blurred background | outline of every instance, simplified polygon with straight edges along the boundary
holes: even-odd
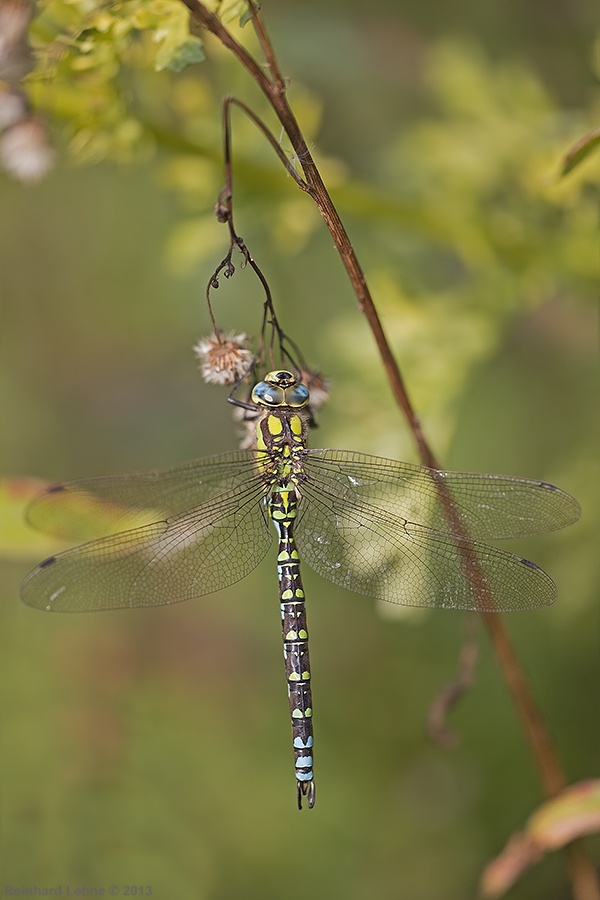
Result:
[[[76,616],[46,616],[19,603],[18,583],[48,551],[33,543],[4,546],[0,572],[4,882],[16,885],[151,885],[156,897],[273,900],[302,891],[314,898],[456,900],[474,895],[479,872],[541,800],[540,781],[483,630],[476,684],[450,718],[461,744],[447,752],[431,744],[424,727],[429,703],[453,676],[465,626],[463,614],[392,609],[333,587],[306,570],[315,714],[317,803],[313,811],[297,812],[273,555],[238,586],[176,607]],[[598,366],[597,325],[599,157],[592,157],[566,178],[559,177],[563,155],[600,120],[598,20],[592,1],[354,0],[297,3],[265,0],[262,9],[298,114],[361,260],[426,434],[447,468],[521,475],[557,483],[580,499],[584,516],[573,529],[511,546],[547,569],[560,587],[555,607],[505,619],[572,781],[598,774]],[[220,101],[231,92],[268,115],[252,84],[234,61],[207,39],[207,61],[179,73],[150,71],[142,58],[122,58],[94,81],[33,82],[33,96],[53,124],[57,166],[38,186],[27,187],[0,175],[1,409],[0,472],[53,480],[160,467],[236,448],[238,435],[224,389],[203,385],[191,347],[210,328],[203,298],[207,278],[226,252],[226,231],[211,214],[221,182]],[[233,121],[237,226],[270,282],[283,326],[331,382],[331,397],[311,438],[312,446],[339,447],[417,461],[411,437],[392,399],[369,332],[318,212],[283,173],[253,126],[236,114]],[[220,327],[258,335],[261,294],[250,272],[240,270],[214,294]],[[558,854],[530,872],[510,895],[516,899],[569,897],[564,861]],[[83,100],[86,91],[106,99],[93,110]],[[234,31],[253,48],[250,28]]]

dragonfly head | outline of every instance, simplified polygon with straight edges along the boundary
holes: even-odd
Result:
[[[263,381],[259,382],[254,388],[252,394],[252,399],[259,407],[274,408],[288,407],[298,409],[306,406],[309,401],[309,392],[307,388],[296,375],[286,370],[276,370],[266,374]]]

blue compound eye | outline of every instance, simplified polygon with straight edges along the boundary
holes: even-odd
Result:
[[[252,398],[255,403],[262,406],[275,407],[285,404],[285,392],[280,388],[264,381],[258,383],[254,388],[252,392]]]
[[[309,392],[307,388],[304,384],[299,384],[291,388],[290,388],[285,391],[285,399],[288,406],[296,408],[301,407],[307,404],[309,400]]]
[[[309,392],[306,386],[300,382],[299,378],[292,373],[285,370],[276,370],[266,374],[263,381],[258,383],[253,389],[252,398],[256,404],[269,407],[277,407],[300,408],[305,406],[309,400]]]

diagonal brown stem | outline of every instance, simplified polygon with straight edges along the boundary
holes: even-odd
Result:
[[[234,54],[256,82],[270,103],[290,142],[303,170],[306,184],[303,188],[314,200],[330,232],[348,275],[359,303],[373,333],[394,395],[406,418],[414,436],[422,464],[436,470],[440,467],[423,434],[419,420],[412,406],[397,363],[389,345],[362,270],[348,236],[326,188],[286,97],[286,85],[254,0],[248,0],[255,30],[270,72],[270,78],[250,54],[199,0],[182,0],[198,24],[208,29]],[[483,616],[500,667],[520,714],[522,723],[547,797],[554,796],[567,782],[548,731],[500,617],[491,611]],[[579,840],[568,847],[572,889],[575,900],[600,900],[600,888],[592,863]],[[465,566],[477,581],[477,571],[466,558]]]
[[[424,465],[434,468],[440,468],[423,435],[418,418],[413,409],[397,363],[390,348],[360,265],[345,229],[322,180],[321,176],[285,95],[285,85],[269,41],[269,66],[274,81],[266,76],[264,71],[240,44],[233,37],[216,16],[208,11],[198,0],[182,0],[189,9],[197,22],[207,28],[233,52],[255,80],[271,104],[291,144],[303,170],[307,185],[305,189],[315,202],[330,232],[347,272],[361,308],[365,315],[373,333],[395,397],[407,419],[416,441],[420,457]],[[267,38],[256,8],[250,3],[255,19],[261,23],[258,28],[259,38],[264,49]]]

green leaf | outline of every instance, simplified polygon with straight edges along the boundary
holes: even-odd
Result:
[[[252,15],[248,5],[247,0],[223,0],[220,6],[218,13],[219,17],[224,24],[230,23],[239,17],[241,27],[251,19]]]
[[[165,42],[165,44],[157,54],[155,62],[155,67],[156,71],[161,71],[167,68],[175,72],[180,72],[192,64],[201,62],[205,60],[205,55],[202,42],[198,37],[190,36],[183,43],[173,47],[169,42]]]
[[[594,129],[578,141],[568,152],[564,159],[563,167],[561,175],[564,176],[572,171],[586,158],[600,147],[600,127]]]
[[[481,900],[493,900],[505,894],[524,872],[542,858],[543,854],[535,845],[531,838],[523,832],[518,832],[511,836],[501,853],[485,867],[480,880],[479,888]]]
[[[132,511],[115,503],[80,492],[69,492],[51,493],[46,496],[42,510],[38,509],[35,529],[27,520],[27,511],[31,501],[50,486],[50,482],[30,477],[0,477],[0,557],[4,559],[36,561],[67,549],[75,543],[79,543],[119,532],[137,528],[156,522],[162,513],[151,509]]]
[[[212,12],[226,25],[232,22],[239,17],[239,24],[241,28],[253,17],[247,0],[204,0],[204,4]],[[256,5],[260,10],[260,4]]]
[[[27,477],[0,478],[0,558],[36,562],[43,558],[67,548],[70,544],[54,537],[48,537],[32,528],[26,521],[26,509],[31,500],[50,483],[41,480]]]
[[[526,830],[538,846],[546,850],[558,849],[576,838],[600,831],[600,779],[590,779],[571,786],[560,793],[557,797],[541,806],[532,815],[528,821]]]
[[[252,11],[248,6],[245,11],[240,15],[239,25],[243,28],[252,18]]]

